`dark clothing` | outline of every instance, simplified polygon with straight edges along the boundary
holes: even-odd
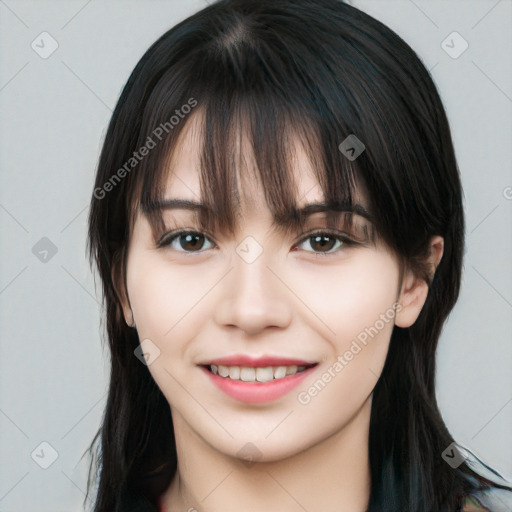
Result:
[[[127,494],[123,497],[122,504],[122,512],[160,512],[158,507],[155,507],[144,495],[132,493],[133,494]]]

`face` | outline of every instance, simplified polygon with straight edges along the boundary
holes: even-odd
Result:
[[[261,460],[278,460],[303,451],[344,430],[362,409],[369,406],[373,389],[382,370],[396,316],[396,305],[401,299],[398,264],[395,256],[378,240],[373,244],[362,235],[370,221],[357,215],[353,232],[340,231],[340,235],[325,235],[324,213],[311,215],[303,232],[284,235],[270,228],[273,220],[258,182],[247,175],[243,182],[239,230],[236,238],[218,233],[196,234],[200,229],[191,210],[177,209],[163,211],[167,244],[157,248],[147,219],[139,213],[131,237],[126,268],[128,301],[123,305],[126,318],[134,318],[140,339],[154,358],[147,367],[170,404],[177,438],[187,431],[223,454],[244,458],[249,445]],[[190,128],[184,135],[173,161],[174,173],[169,179],[165,198],[200,201],[198,141]],[[295,168],[301,206],[322,200],[321,191],[305,156],[298,147]]]

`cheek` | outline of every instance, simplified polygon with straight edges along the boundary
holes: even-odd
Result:
[[[140,341],[149,339],[158,347],[159,355],[148,368],[154,380],[169,402],[181,410],[189,410],[189,395],[183,392],[182,383],[187,382],[190,361],[189,350],[202,325],[207,313],[206,308],[210,307],[206,293],[216,282],[215,276],[199,275],[193,265],[179,267],[160,258],[151,258],[146,255],[134,253],[127,267],[127,285],[131,304],[137,325],[137,330]],[[192,384],[187,383],[187,389],[196,394]],[[203,419],[200,410],[194,413]]]
[[[197,272],[192,265],[179,267],[164,261],[160,258],[145,258],[135,255],[128,265],[127,272],[127,286],[134,315],[136,319],[139,336],[157,340],[164,345],[168,339],[175,338],[178,330],[180,339],[186,338],[186,330],[192,329],[197,322],[192,325],[188,319],[201,311],[200,307],[207,291],[214,283],[209,286],[207,278],[199,276]]]
[[[321,369],[298,390],[297,400],[303,410],[305,423],[309,421],[309,416],[329,414],[330,420],[324,427],[335,429],[341,424],[345,424],[369,397],[381,373],[385,362],[394,325],[394,308],[398,278],[398,267],[392,256],[384,252],[364,251],[343,265],[333,266],[330,272],[323,274],[319,272],[304,280],[303,294],[307,293],[306,284],[316,283],[314,288],[309,287],[308,304],[328,327],[324,329],[326,342]],[[319,325],[318,320],[313,320],[315,326]],[[315,427],[313,419],[310,428]]]
[[[360,334],[364,339],[364,333],[376,325],[378,331],[382,331],[382,335],[390,335],[393,325],[393,305],[396,300],[396,291],[398,280],[398,267],[391,255],[382,251],[360,251],[341,264],[320,269],[312,267],[301,269],[301,280],[295,280],[297,295],[303,299],[314,316],[309,315],[314,323],[319,326],[338,351],[345,351],[347,346]],[[381,315],[387,316],[383,323]]]

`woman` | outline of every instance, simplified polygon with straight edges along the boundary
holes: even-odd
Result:
[[[440,415],[435,396],[435,352],[441,329],[459,294],[464,243],[464,226],[461,185],[446,115],[432,79],[412,49],[386,26],[355,8],[336,0],[220,0],[175,26],[151,46],[132,72],[113,114],[100,158],[89,218],[89,249],[101,276],[106,306],[106,323],[111,357],[111,381],[97,455],[98,487],[94,512],[137,510],[187,511],[247,510],[256,511],[445,512],[506,509],[510,488],[495,475],[482,475],[468,453],[456,446]]]

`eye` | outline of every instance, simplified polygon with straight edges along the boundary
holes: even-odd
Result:
[[[339,251],[344,246],[358,245],[357,243],[346,236],[339,233],[327,231],[316,231],[318,232],[311,233],[306,237],[301,240],[297,247],[299,247],[307,242],[313,250],[308,252],[312,252],[318,254],[331,254]]]
[[[202,233],[194,231],[180,231],[178,232],[170,233],[163,236],[160,240],[157,245],[158,248],[169,246],[173,249],[179,252],[191,253],[196,252],[204,252],[199,250],[204,246],[205,241],[209,241],[209,239]],[[212,247],[216,246],[212,242]]]
[[[171,249],[184,253],[197,253],[204,252],[203,248],[206,241],[210,242],[211,246],[205,249],[214,248],[215,244],[203,233],[196,231],[180,231],[164,234],[156,245],[160,248],[169,246]],[[346,236],[336,232],[324,231],[317,231],[303,238],[295,247],[299,247],[304,244],[308,243],[313,250],[311,251],[306,249],[306,252],[312,252],[318,255],[328,255],[339,251],[342,247],[358,245],[358,243]]]

